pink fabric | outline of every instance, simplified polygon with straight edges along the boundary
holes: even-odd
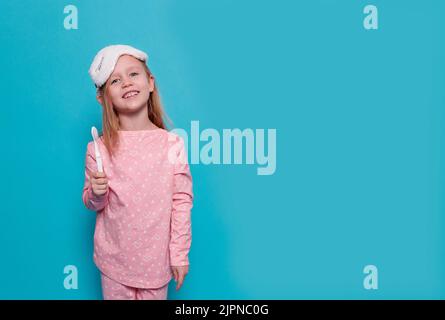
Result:
[[[183,139],[177,135],[162,129],[118,132],[120,145],[111,162],[103,141],[98,142],[102,158],[104,171],[108,179],[108,190],[106,194],[98,197],[93,194],[89,179],[90,172],[97,171],[93,141],[88,143],[85,164],[85,178],[82,199],[86,207],[97,212],[94,239],[94,260],[99,270],[110,278],[127,286],[139,288],[160,288],[169,282],[172,277],[171,266],[181,266],[189,264],[188,254],[191,246],[191,211],[193,204],[192,179],[185,151]]]
[[[105,300],[167,300],[168,288],[168,283],[162,287],[154,289],[142,288],[137,288],[126,286],[115,281],[110,278],[102,273],[101,278],[103,298]]]

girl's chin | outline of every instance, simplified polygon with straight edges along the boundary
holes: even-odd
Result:
[[[122,98],[121,101],[125,104],[131,103],[136,101],[140,101],[140,97],[139,96],[135,96],[133,97],[132,97],[125,99]]]
[[[145,104],[142,99],[138,98],[140,97],[136,97],[134,98],[130,98],[127,100],[122,100],[121,103],[122,106],[129,106],[127,105],[135,106],[139,106]]]
[[[119,112],[130,112],[137,111],[146,106],[148,104],[146,103],[142,103],[139,101],[130,101],[125,103],[124,103],[119,106],[115,106],[116,110]]]

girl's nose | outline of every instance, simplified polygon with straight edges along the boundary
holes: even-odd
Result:
[[[122,87],[124,88],[132,84],[131,80],[129,80],[131,79],[126,77],[122,79]]]

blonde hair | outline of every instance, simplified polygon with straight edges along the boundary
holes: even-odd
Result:
[[[114,108],[108,93],[108,89],[110,85],[109,81],[106,81],[98,90],[98,94],[103,97],[102,129],[103,129],[102,139],[112,159],[114,153],[119,146],[119,140],[118,131],[120,128],[118,113]],[[163,108],[161,101],[159,92],[155,81],[154,83],[154,89],[151,93],[147,102],[148,113],[148,117],[153,124],[160,128],[168,130],[167,129],[164,119],[166,119],[168,123],[172,125],[172,121],[168,117]],[[145,63],[141,61],[148,79],[153,75]]]

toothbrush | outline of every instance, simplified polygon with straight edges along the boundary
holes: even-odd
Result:
[[[94,145],[96,158],[98,172],[103,172],[102,163],[102,159],[98,145],[98,142],[99,138],[98,133],[96,127],[93,126],[91,129],[91,133],[94,141]]]

